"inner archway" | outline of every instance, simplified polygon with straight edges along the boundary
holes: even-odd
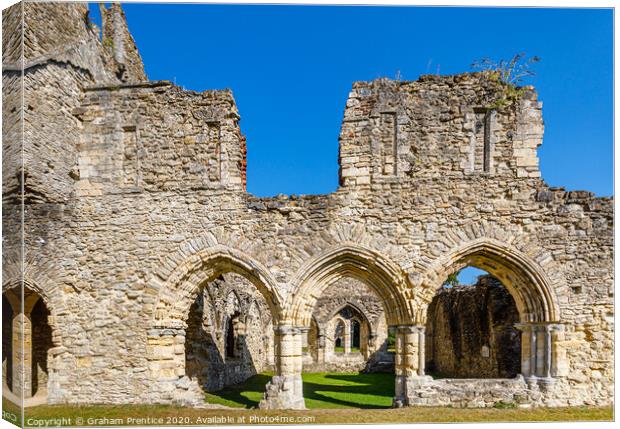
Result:
[[[187,376],[198,381],[201,388],[206,392],[217,392],[229,386],[241,383],[259,373],[273,370],[274,361],[272,317],[265,299],[248,280],[238,274],[226,273],[207,283],[197,296],[189,312],[187,323],[185,354],[185,371]]]
[[[312,352],[303,354],[303,364],[304,396],[307,406],[314,408],[353,407],[391,407],[394,394],[394,354],[387,350],[388,327],[383,302],[375,291],[364,282],[358,279],[344,276],[322,290],[313,308],[310,327],[303,339],[302,350],[311,350]]]
[[[154,278],[151,286],[158,291],[158,301],[152,308],[152,327],[147,334],[147,351],[152,362],[150,375],[162,385],[166,384],[166,392],[177,392],[195,403],[212,402],[218,402],[208,394],[244,380],[262,368],[255,365],[257,355],[264,361],[277,364],[274,335],[282,316],[281,300],[277,284],[268,269],[242,252],[222,245],[196,250],[188,256],[178,256],[173,259],[179,262],[171,269],[166,267],[159,274],[160,278],[168,278],[163,284]],[[231,291],[238,296],[241,310],[238,315],[225,309],[228,295]],[[226,357],[226,326],[232,334],[235,352]],[[246,325],[258,322],[263,328],[255,330],[259,338],[247,338]],[[260,395],[253,407],[257,405],[268,384],[268,378],[262,382]],[[238,288],[247,292],[236,293]]]
[[[304,345],[314,353],[304,355],[303,366],[305,372],[376,372],[380,365],[383,373],[393,371],[393,359],[387,351],[387,339],[388,331],[384,309],[380,297],[362,281],[348,277],[343,277],[325,289],[317,300],[312,313],[312,323]]]
[[[320,301],[327,291],[341,289],[345,281],[353,281],[361,284],[373,294],[382,315],[373,323],[365,323],[371,317],[364,307],[364,303],[357,299],[358,293],[343,293],[343,305],[339,311],[349,304],[355,314],[350,320],[357,319],[359,323],[360,349],[352,353],[351,346],[351,323],[345,320],[344,338],[340,338],[340,343],[344,342],[345,349],[342,358],[347,363],[339,368],[344,372],[351,361],[360,360],[365,363],[363,369],[356,373],[360,378],[379,373],[379,367],[386,372],[375,376],[384,379],[372,381],[369,385],[384,387],[381,393],[377,393],[385,407],[391,406],[404,368],[396,369],[395,355],[387,350],[388,326],[398,327],[411,325],[414,319],[411,305],[407,300],[408,279],[400,267],[377,253],[354,244],[344,244],[325,252],[302,266],[292,281],[295,289],[285,313],[286,318],[292,320],[293,325],[302,331],[312,331],[312,319],[319,319],[316,315],[316,310],[321,307]],[[330,353],[330,349],[339,338],[332,337],[336,325],[317,330],[325,333],[323,341],[319,340],[318,344],[323,344],[324,356],[319,353],[318,366],[309,365],[305,359],[302,367],[305,374],[325,367],[336,353]],[[307,388],[314,386],[304,381],[304,396],[307,402],[315,393]],[[355,387],[347,391],[351,398],[355,396]],[[339,392],[343,394],[348,390],[340,386]],[[301,378],[303,372],[299,370],[297,377]],[[338,403],[346,407],[345,400]],[[329,320],[336,314],[332,314]]]

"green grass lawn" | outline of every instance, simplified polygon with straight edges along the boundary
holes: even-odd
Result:
[[[382,423],[481,422],[531,422],[554,421],[613,421],[613,407],[578,407],[562,408],[504,409],[487,408],[483,409],[467,409],[443,407],[416,407],[396,409],[368,409],[361,412],[353,412],[349,409],[318,409],[294,411],[288,410],[222,409],[212,409],[159,405],[90,405],[86,406],[68,405],[42,405],[26,409],[26,425],[31,426],[53,419],[66,419],[59,425],[68,426],[154,425],[158,426],[175,425],[198,425],[247,424],[258,418],[263,419],[274,418],[275,420],[254,421],[254,423],[279,424],[283,416],[294,419],[293,423],[338,423],[359,424]],[[17,412],[14,405],[3,401],[3,412]],[[220,418],[224,417],[230,418],[224,422],[220,421],[210,422],[209,418]],[[136,419],[160,419],[150,423]],[[80,417],[82,424],[77,421]]]
[[[337,353],[345,353],[345,348],[342,346],[338,347],[334,347],[334,352]],[[360,352],[360,348],[356,347],[351,347],[351,353],[355,353]]]
[[[387,408],[391,406],[394,393],[394,374],[375,373],[371,374],[345,373],[304,373],[302,376],[303,380],[305,401],[307,409],[363,408],[370,409]],[[262,373],[254,376],[239,385],[230,386],[218,392],[206,394],[206,402],[228,406],[249,408],[256,407],[263,396],[265,386],[271,378],[272,374],[268,373]]]
[[[251,423],[275,424],[284,422],[280,419],[284,416],[291,419],[287,423],[347,423],[351,424],[386,423],[456,422],[528,422],[551,421],[611,421],[613,417],[613,407],[534,408],[530,409],[516,408],[500,409],[496,408],[470,409],[442,407],[416,407],[396,409],[390,408],[394,391],[394,374],[320,373],[303,373],[305,403],[309,410],[255,410],[273,374],[265,373],[252,377],[241,384],[229,387],[219,392],[206,394],[206,402],[232,407],[227,409],[211,409],[161,405],[42,405],[25,409],[26,426],[36,426],[51,419],[65,419],[60,423],[51,423],[65,426],[180,425],[246,424]],[[15,423],[19,422],[20,412],[17,406],[3,399],[3,417]],[[227,416],[227,421],[209,421],[208,418],[220,419]],[[351,412],[351,409],[360,409],[364,412]],[[275,420],[251,421],[258,418]],[[140,421],[147,418],[161,420]]]

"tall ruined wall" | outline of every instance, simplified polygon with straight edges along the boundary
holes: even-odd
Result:
[[[519,315],[513,299],[507,290],[495,279],[489,276],[482,276],[475,285],[459,286],[440,290],[429,307],[426,329],[426,351],[427,369],[432,373],[438,373],[445,377],[466,378],[512,378],[521,372],[520,363],[521,350],[520,343],[520,332],[514,327],[519,321]]]
[[[124,12],[119,3],[111,3],[110,7],[106,8],[102,2],[99,6],[102,22],[102,43],[107,53],[113,60],[116,66],[115,74],[117,78],[124,82],[136,82],[148,80],[145,73],[141,57],[138,51],[134,40],[128,28]]]
[[[2,85],[2,205],[3,212],[2,221],[2,243],[3,265],[7,254],[12,255],[12,259],[18,261],[22,259],[21,232],[21,202],[18,197],[21,189],[21,183],[23,136],[22,100],[23,96],[21,73],[5,73],[5,64],[22,61],[23,32],[21,16],[22,4],[16,4],[2,11],[3,48],[2,53],[3,68]]]
[[[49,401],[53,403],[125,403],[178,401],[196,393],[183,388],[185,332],[189,307],[176,311],[196,276],[218,274],[232,268],[219,260],[203,264],[215,250],[224,255],[239,255],[246,267],[267,272],[282,307],[272,314],[277,323],[294,300],[303,298],[298,281],[315,263],[333,266],[333,271],[351,275],[351,265],[362,265],[356,276],[389,265],[401,277],[397,285],[409,312],[422,321],[438,283],[433,275],[469,261],[456,256],[471,243],[481,243],[503,249],[493,260],[480,253],[476,262],[508,285],[523,259],[543,273],[563,331],[556,344],[562,357],[555,389],[540,402],[577,405],[610,403],[613,395],[613,200],[578,191],[549,188],[539,177],[536,150],[542,139],[541,106],[532,90],[492,112],[499,83],[481,74],[421,78],[414,82],[379,81],[355,83],[347,103],[340,139],[341,189],[329,195],[258,198],[244,193],[245,143],[239,131],[231,93],[222,90],[199,94],[160,82],[121,84],[100,41],[83,26],[87,43],[26,69],[31,109],[25,125],[33,150],[28,162],[25,258],[26,276],[38,286],[52,315],[55,343],[49,354]],[[155,329],[159,315],[172,314],[178,355],[152,356],[149,341],[162,331]],[[84,5],[52,5],[46,16],[50,28],[70,16],[69,28],[80,29]],[[215,151],[213,112],[222,125],[220,160],[222,181],[210,179]],[[3,252],[3,273],[6,283],[19,276],[20,255]],[[18,189],[15,171],[3,167],[5,189]],[[15,69],[4,65],[3,78],[18,83]],[[17,226],[19,217],[4,210],[3,222]],[[340,259],[322,257],[342,248],[351,253]],[[9,121],[17,120],[17,110],[2,108]],[[532,286],[521,282],[512,290],[526,290]],[[381,264],[356,248],[378,255]],[[29,2],[34,11],[44,6]],[[8,98],[18,100],[17,91]]]
[[[540,177],[536,150],[542,141],[541,105],[532,89],[526,88],[521,98],[498,110],[498,101],[506,97],[506,84],[482,74],[465,74],[447,77],[425,76],[414,82],[393,81],[386,79],[355,83],[347,101],[340,137],[340,181],[344,186],[378,184],[402,183],[438,177],[465,180],[480,177],[517,178]]]

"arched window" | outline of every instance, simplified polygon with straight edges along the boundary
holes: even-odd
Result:
[[[361,327],[360,322],[356,319],[351,320],[351,352],[360,352],[361,336]]]
[[[237,336],[235,330],[235,325],[238,317],[237,313],[228,318],[226,324],[226,358],[233,358],[237,357],[237,351],[236,342]]]
[[[342,320],[338,320],[335,330],[334,342],[335,352],[340,353],[344,353],[344,345],[345,325]]]

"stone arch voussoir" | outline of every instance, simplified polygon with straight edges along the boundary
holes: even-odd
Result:
[[[372,249],[402,267],[406,266],[409,262],[401,247],[396,245],[385,235],[381,229],[373,230],[363,223],[343,223],[341,224],[334,224],[303,241],[301,245],[290,245],[287,249],[290,259],[288,263],[288,270],[292,276],[298,272],[311,260],[339,246],[344,246],[350,243],[354,243],[361,248]]]
[[[155,305],[146,311],[151,312],[154,327],[184,328],[185,323],[191,304],[207,282],[211,281],[221,274],[232,272],[240,275],[252,283],[264,297],[270,309],[276,324],[282,313],[282,299],[276,282],[267,268],[262,264],[243,251],[224,245],[216,243],[213,238],[203,238],[184,243],[178,253],[163,261],[158,271],[152,278],[150,284],[151,291],[157,297]]]
[[[294,325],[309,327],[312,313],[315,303],[325,289],[340,278],[351,277],[361,281],[374,290],[383,302],[389,324],[401,324],[410,323],[413,315],[409,300],[412,296],[410,283],[402,268],[388,258],[377,251],[352,243],[345,242],[337,245],[316,256],[305,263],[299,268],[292,281],[293,292],[289,296],[285,310],[285,319]]]
[[[437,290],[449,274],[468,265],[473,265],[486,270],[500,279],[513,295],[523,322],[556,322],[560,320],[560,312],[557,296],[565,284],[560,270],[550,254],[517,230],[506,227],[492,227],[488,224],[475,225],[471,224],[463,228],[450,231],[441,238],[442,245],[434,246],[434,250],[429,251],[426,258],[420,258],[426,262],[415,268],[421,273],[416,279],[416,318],[420,324],[425,322],[426,310]]]
[[[20,290],[22,286],[36,293],[42,299],[50,313],[48,323],[52,329],[54,346],[60,346],[62,343],[61,332],[58,325],[58,317],[66,313],[67,311],[63,296],[64,295],[59,282],[52,279],[49,274],[53,268],[48,266],[41,266],[27,262],[23,265],[18,261],[5,259],[3,262],[3,277],[2,290],[3,294],[11,290]]]

